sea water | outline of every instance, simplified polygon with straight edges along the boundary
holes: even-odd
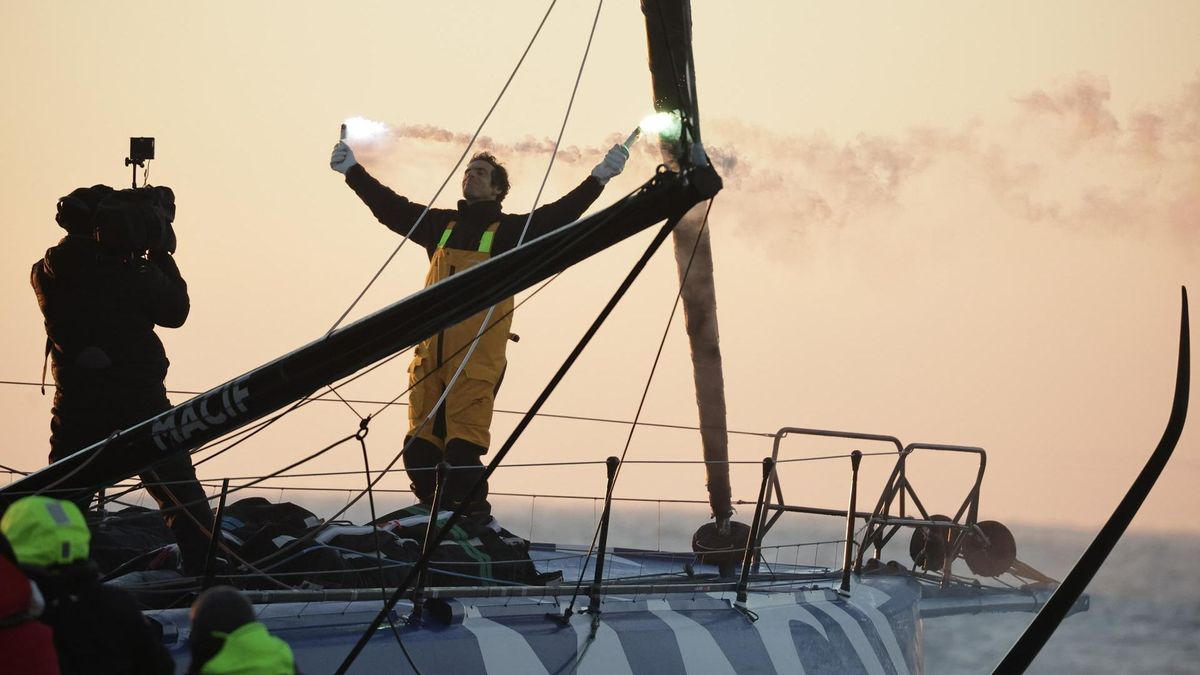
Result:
[[[1133,533],[1124,536],[1088,587],[1090,610],[1067,618],[1038,655],[1027,673],[1200,673],[1200,536]],[[1030,614],[998,614],[926,620],[924,624],[925,667],[928,675],[989,673],[1032,619]],[[1086,547],[1094,533],[1016,526],[1018,557],[1060,580]]]

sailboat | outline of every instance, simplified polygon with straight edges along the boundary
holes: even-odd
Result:
[[[691,552],[618,550],[607,546],[612,486],[621,461],[611,460],[603,511],[591,546],[528,545],[537,583],[447,583],[436,575],[435,552],[462,524],[466,513],[434,510],[416,523],[425,525],[416,555],[402,560],[375,555],[381,583],[350,589],[318,585],[302,575],[280,588],[248,588],[263,623],[290,643],[306,672],[501,673],[703,673],[922,672],[922,621],[933,618],[994,611],[1038,612],[1049,621],[1087,608],[1081,586],[1060,584],[1018,559],[1016,538],[1003,524],[982,517],[979,500],[987,462],[983,447],[906,441],[886,434],[787,426],[775,433],[771,455],[764,460],[750,524],[735,523],[722,399],[700,396],[702,439],[712,520],[697,529]],[[712,282],[704,208],[723,186],[703,147],[690,36],[690,9],[687,0],[644,0],[655,109],[679,117],[680,135],[663,142],[664,164],[646,183],[605,209],[386,307],[0,490],[3,503],[36,491],[56,494],[113,485],[170,453],[190,452],[256,423],[262,427],[327,387],[638,233],[660,225],[641,258],[510,437],[493,453],[487,474],[495,470],[643,267],[669,237],[674,237],[698,386],[712,387],[721,378],[716,321],[703,303]],[[847,509],[829,509],[788,502],[780,479],[781,441],[789,436],[845,442]],[[820,515],[844,521],[840,564],[820,566],[769,559],[764,541],[787,514]],[[979,465],[959,509],[946,516],[928,512],[906,469],[914,453],[968,455]],[[1169,456],[1186,418],[1188,367],[1187,304],[1185,295],[1175,409],[1155,457]],[[893,468],[880,494],[859,494],[857,476],[864,443],[881,444],[895,454]],[[172,650],[185,661],[189,621],[184,607],[147,610]],[[305,549],[338,525],[335,515],[279,547],[280,556]],[[178,598],[193,591],[207,580],[185,580],[156,587]],[[218,523],[223,534],[225,500],[269,476],[219,492]],[[885,546],[906,540],[910,562],[885,561]],[[88,460],[101,450],[114,457],[101,472]],[[386,515],[364,526],[377,543]],[[253,570],[278,581],[269,564],[255,559]],[[371,485],[393,468],[394,461],[376,472]],[[123,580],[133,588],[147,579],[145,575]],[[362,440],[366,424],[344,441]],[[384,564],[398,576],[386,584]]]

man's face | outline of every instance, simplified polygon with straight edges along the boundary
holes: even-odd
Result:
[[[481,160],[475,160],[470,163],[464,173],[462,184],[463,197],[469,202],[473,202],[489,200],[494,200],[499,196],[499,191],[492,183],[493,166],[488,162]]]

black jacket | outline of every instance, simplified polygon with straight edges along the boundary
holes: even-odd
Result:
[[[169,365],[163,345],[154,331],[154,326],[179,327],[186,321],[190,307],[187,287],[172,257],[166,253],[152,253],[148,261],[121,262],[102,255],[93,239],[69,234],[32,266],[31,281],[44,318],[54,377],[58,387],[55,403],[58,408],[84,406],[118,397],[136,400],[165,397],[164,379]]]
[[[160,634],[143,615],[135,600],[125,591],[100,583],[94,566],[89,561],[81,561],[68,566],[46,569],[26,568],[26,573],[36,582],[46,601],[46,608],[41,619],[53,629],[54,641],[63,675],[88,673],[97,675],[138,674],[170,674],[174,672],[174,662],[162,643]]]
[[[446,247],[456,249],[477,250],[484,231],[494,222],[501,221],[491,248],[494,256],[516,247],[529,214],[503,214],[499,202],[489,201],[470,204],[460,199],[457,209],[430,209],[411,236],[411,240],[425,248],[431,257],[434,252],[447,224],[453,220],[456,224]],[[406,235],[426,207],[398,195],[369,174],[361,165],[354,165],[346,174],[346,181],[382,224],[402,235]],[[578,219],[602,193],[603,187],[596,178],[589,176],[578,186],[558,200],[535,209],[523,241],[528,241],[571,223]]]

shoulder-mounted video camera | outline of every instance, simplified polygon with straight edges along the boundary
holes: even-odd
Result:
[[[134,184],[130,189],[115,190],[105,184],[78,188],[60,199],[57,206],[56,222],[71,234],[93,238],[105,254],[119,258],[137,258],[150,251],[163,251],[174,253],[176,246],[176,237],[172,226],[175,214],[175,199],[173,191],[167,186],[136,186],[136,167],[145,167],[145,162],[154,158],[154,139],[149,137],[135,137],[130,139],[130,157],[126,157],[126,165],[134,165]]]
[[[175,253],[176,239],[172,226],[175,214],[175,200],[173,191],[169,187],[159,186],[115,190],[98,203],[93,218],[93,235],[102,250],[114,256],[139,255],[144,252],[160,250]]]
[[[114,257],[138,256],[149,251],[159,250],[174,253],[176,246],[176,237],[172,226],[175,213],[174,193],[169,187],[157,186],[117,190],[105,185],[78,188],[58,200],[56,222],[70,233],[94,239],[104,253]]]

